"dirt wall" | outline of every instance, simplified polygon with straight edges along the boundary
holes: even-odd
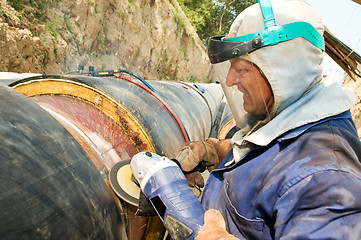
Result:
[[[22,10],[16,9],[5,0],[1,0],[0,31],[0,71],[44,73],[64,73],[77,70],[79,65],[94,66],[96,70],[107,69],[128,69],[147,79],[188,81],[205,82],[212,81],[211,67],[199,38],[189,26],[182,12],[168,0],[112,0],[40,1],[36,1],[32,4],[28,1],[23,1]],[[39,16],[39,6],[43,6],[41,18]]]

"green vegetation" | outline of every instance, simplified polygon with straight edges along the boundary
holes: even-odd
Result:
[[[196,83],[198,79],[198,77],[194,75],[193,74],[190,78],[190,79],[187,80],[191,83]]]
[[[24,9],[23,0],[7,0],[11,5],[13,7],[18,11],[20,11]]]
[[[177,75],[179,71],[177,64],[174,63],[173,59],[171,59],[170,60],[169,55],[166,49],[165,50],[164,48],[163,53],[161,56],[160,63],[158,67],[159,75],[165,79],[170,80],[172,80],[177,79]]]
[[[164,35],[165,34],[167,33],[167,27],[163,25],[162,27]]]
[[[184,60],[188,61],[186,60],[188,60],[187,51],[187,47],[185,42],[183,38],[181,38],[180,41],[180,50],[183,52]]]
[[[59,24],[57,22],[48,20],[48,21],[45,22],[45,26],[48,32],[56,39],[57,39],[57,35],[56,37],[58,31],[62,29],[61,28]]]
[[[49,3],[51,3],[51,0],[7,0],[7,1],[12,7],[20,13],[16,15],[22,22],[23,15],[24,17],[26,16],[29,20],[29,16],[33,16],[35,19],[30,18],[30,21],[37,21],[40,23],[45,24],[46,28],[50,34],[56,38],[56,32],[60,29],[59,24],[55,23],[54,21],[50,21],[46,16],[46,11]],[[33,8],[27,9],[25,8],[25,6],[30,6]]]
[[[129,6],[133,7],[131,6],[135,6],[134,5],[135,0],[129,0],[129,4],[128,2]]]
[[[46,4],[47,2],[38,1],[34,1],[34,2],[37,7],[34,8],[37,9],[35,15],[34,15],[40,22],[44,22],[46,19]]]
[[[164,49],[163,52],[162,57],[163,55],[163,60],[166,62],[168,62],[169,58],[169,55],[167,49]]]
[[[242,11],[247,7],[255,3],[257,0],[211,0],[177,0],[182,9],[193,26],[195,27],[198,34],[205,46],[210,36],[224,34],[228,33],[231,24],[241,11]]]
[[[46,11],[48,4],[52,1],[50,0],[7,0],[7,2],[19,12],[20,12],[22,16],[23,12],[24,14],[25,6],[32,6],[32,9],[34,9],[34,12],[32,12],[33,15],[39,22],[44,23],[46,22]],[[30,13],[25,13],[28,14]]]
[[[71,31],[72,27],[72,25],[68,16],[64,15],[64,20],[66,28],[68,31]]]
[[[22,19],[24,11],[24,10],[25,9],[21,10],[22,11],[18,13],[20,14],[15,14],[19,19],[21,23],[23,19]]]
[[[99,13],[98,6],[98,4],[96,2],[95,5],[94,10],[95,14]]]
[[[0,9],[0,15],[3,16],[6,20],[7,18],[11,19],[11,14],[2,9]]]
[[[179,37],[181,36],[183,30],[185,30],[185,24],[183,20],[179,14],[178,12],[174,11],[174,19],[176,23],[177,27],[175,31],[176,36]]]

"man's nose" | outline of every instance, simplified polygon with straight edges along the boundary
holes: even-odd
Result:
[[[230,87],[238,83],[239,83],[239,79],[237,75],[235,70],[232,68],[230,68],[227,75],[226,80],[226,86],[229,87]]]

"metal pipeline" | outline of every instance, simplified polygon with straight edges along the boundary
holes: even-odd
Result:
[[[213,137],[225,138],[235,125],[225,102],[221,88],[218,84],[196,84],[162,81],[149,81],[150,84],[176,114],[187,133],[188,139],[185,136],[177,120],[167,107],[150,91],[130,79],[112,78],[102,78],[77,75],[71,76],[51,75],[53,76],[39,76],[23,79],[9,85],[34,101],[59,121],[77,141],[99,172],[109,189],[111,189],[108,179],[109,170],[117,162],[129,159],[139,151],[148,151],[174,158],[178,150],[187,139],[193,141]],[[129,239],[160,239],[164,233],[159,219],[153,218],[134,217],[135,208],[118,199],[113,195],[115,204],[121,216],[126,216],[125,218],[115,219],[109,226],[117,225],[124,236],[126,231]],[[79,188],[84,189],[83,183],[79,181]],[[58,224],[50,220],[49,224]],[[34,175],[32,181],[38,178]],[[144,226],[138,230],[137,226]],[[89,163],[83,167],[88,168]],[[24,114],[22,118],[28,118]],[[84,227],[83,231],[88,231]]]
[[[124,221],[121,221],[115,201],[98,171],[84,150],[65,128],[38,105],[16,91],[0,83],[0,137],[1,141],[0,152],[1,159],[0,164],[0,235],[2,239],[119,239],[123,235]]]

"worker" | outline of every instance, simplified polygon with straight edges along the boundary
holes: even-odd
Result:
[[[200,161],[206,161],[210,173],[206,183],[198,172],[186,175],[189,186],[204,187],[200,200],[206,212],[204,217],[205,223],[196,240],[265,239],[361,239],[361,144],[349,109],[355,104],[355,95],[353,91],[343,87],[339,79],[322,74],[325,45],[323,37],[324,25],[318,14],[303,0],[258,0],[257,3],[244,10],[234,21],[227,36],[211,36],[208,47],[208,55],[218,74],[230,107],[240,130],[229,140],[221,140],[210,138],[203,141],[188,142],[181,148],[177,157],[184,171],[192,170]],[[221,69],[226,70],[226,75],[222,76]]]

